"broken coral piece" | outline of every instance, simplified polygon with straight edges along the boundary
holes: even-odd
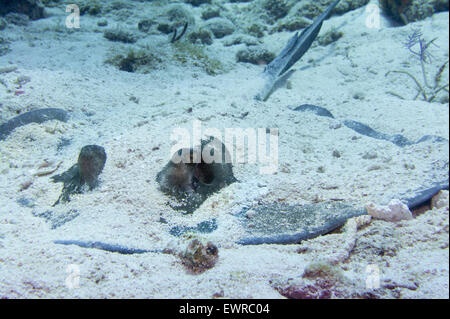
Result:
[[[393,222],[412,219],[412,214],[407,205],[403,203],[397,199],[392,199],[387,206],[377,205],[373,203],[369,203],[366,207],[368,214],[374,218]]]

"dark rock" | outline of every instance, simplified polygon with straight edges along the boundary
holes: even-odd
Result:
[[[0,0],[0,15],[5,15],[11,12],[24,14],[28,16],[31,20],[36,20],[44,17],[45,13],[44,10],[44,6],[40,0]]]
[[[199,42],[202,44],[210,45],[213,43],[213,39],[212,34],[209,30],[201,29],[200,29],[190,33],[188,36],[189,40],[193,43]]]

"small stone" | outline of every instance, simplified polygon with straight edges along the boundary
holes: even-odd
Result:
[[[332,154],[334,156],[332,157],[340,158],[341,156],[340,152],[336,150],[334,150]]]
[[[238,51],[236,55],[237,62],[241,62],[250,63],[258,65],[261,65],[268,64],[276,57],[275,54],[262,47],[251,47]]]
[[[284,173],[291,173],[291,169],[289,168],[289,164],[282,164],[281,167],[280,171]]]
[[[103,20],[99,20],[97,23],[97,26],[104,27],[108,25],[108,21],[105,19],[101,19]]]
[[[224,18],[217,17],[209,20],[205,23],[204,27],[212,32],[216,38],[222,38],[233,33],[235,31],[235,27],[232,22]]]
[[[434,209],[439,209],[443,207],[449,206],[449,191],[445,190],[442,190],[439,192],[432,198],[431,203],[431,208]]]
[[[374,159],[378,157],[377,153],[372,151],[371,151],[364,153],[362,157],[364,159]]]
[[[320,166],[317,168],[317,172],[320,173],[324,173],[325,171],[325,167],[324,166]]]
[[[255,215],[255,211],[251,210],[249,210],[246,214],[246,218],[250,219],[254,217]]]
[[[364,100],[365,98],[365,97],[364,93],[360,92],[357,92],[353,94],[353,98],[359,100]]]
[[[342,127],[342,124],[338,122],[339,123],[334,123],[329,125],[329,128],[332,129],[338,129]]]
[[[267,185],[260,182],[259,183],[258,181],[257,186],[261,188],[266,187],[267,187]]]

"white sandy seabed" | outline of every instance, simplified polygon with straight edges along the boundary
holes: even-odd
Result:
[[[448,197],[443,207],[429,209],[412,219],[393,223],[380,220],[366,221],[366,225],[305,241],[297,245],[241,246],[235,243],[244,233],[241,223],[231,213],[240,207],[261,201],[301,204],[342,198],[363,206],[369,202],[385,205],[392,195],[419,188],[429,182],[432,169],[449,163],[448,143],[425,142],[401,148],[389,142],[360,135],[338,123],[343,119],[359,121],[387,134],[401,134],[414,141],[425,135],[436,135],[449,139],[449,104],[414,101],[415,85],[403,74],[384,75],[391,70],[406,70],[420,77],[420,65],[402,44],[412,29],[420,27],[426,40],[437,37],[432,71],[448,59],[448,13],[444,12],[407,26],[392,28],[383,19],[380,30],[364,27],[365,13],[363,8],[325,21],[322,32],[338,27],[345,35],[335,43],[326,47],[314,46],[296,66],[297,70],[290,79],[290,87],[278,88],[266,102],[255,101],[253,84],[262,67],[235,62],[225,74],[210,76],[197,69],[173,65],[146,74],[122,72],[104,62],[108,49],[115,44],[103,38],[92,17],[82,16],[82,29],[73,33],[55,33],[47,28],[65,17],[63,10],[53,9],[50,18],[33,22],[27,27],[9,26],[6,31],[12,39],[10,54],[0,57],[0,66],[16,65],[16,71],[1,75],[4,83],[12,88],[17,77],[26,76],[31,80],[21,88],[25,93],[19,96],[0,86],[2,108],[12,105],[34,108],[56,107],[70,111],[71,119],[66,123],[52,121],[19,127],[0,144],[0,298],[283,298],[280,291],[317,282],[303,275],[315,263],[330,262],[331,272],[340,278],[329,288],[332,297],[449,298]],[[177,126],[192,130],[193,120],[201,120],[202,128],[279,128],[279,168],[276,174],[259,174],[258,164],[235,164],[233,169],[238,181],[210,197],[191,215],[182,215],[167,207],[167,198],[158,188],[155,177],[171,157],[171,134]],[[100,250],[53,244],[58,239],[97,241],[145,249],[181,248],[187,240],[170,235],[168,230],[175,225],[193,226],[212,217],[217,220],[218,230],[202,236],[219,247],[219,258],[215,267],[197,275],[190,274],[173,254],[152,253],[125,255]],[[58,167],[54,174],[63,172],[75,164],[80,148],[88,144],[103,145],[108,156],[99,187],[87,193],[73,196],[71,202],[51,207],[60,194],[62,185],[50,182],[50,175],[36,176],[36,172]],[[78,217],[54,229],[46,219],[35,216],[48,210],[58,214],[76,210]],[[325,107],[333,113],[334,119],[293,111],[292,106],[311,104]],[[292,34],[278,33],[265,38],[265,44],[278,53]],[[374,268],[379,276],[379,289],[367,286],[367,278]],[[67,284],[74,267],[79,270],[79,286],[71,289]],[[234,53],[221,48],[217,57],[229,62]],[[71,139],[72,143],[57,153],[56,147],[61,138]],[[18,204],[21,198],[28,199],[32,204]],[[404,96],[405,100],[392,95],[388,91]],[[223,46],[217,40],[212,48]]]

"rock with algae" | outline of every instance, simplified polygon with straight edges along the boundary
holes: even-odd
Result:
[[[449,0],[379,0],[382,10],[395,21],[405,25],[411,22],[422,20],[433,15],[435,13],[449,10]]]
[[[397,199],[392,199],[387,206],[376,205],[370,202],[366,207],[368,214],[374,218],[381,219],[387,221],[395,222],[396,221],[412,219],[412,215],[407,205],[403,203]]]
[[[85,185],[91,190],[97,186],[98,182],[98,178],[104,167],[106,160],[106,153],[103,147],[96,145],[86,145],[81,150],[79,155],[77,164],[73,165],[69,170],[59,175],[56,175],[52,177],[53,182],[64,182],[62,193],[53,206],[57,205],[61,202],[59,201],[66,202],[70,201],[70,195],[78,193],[82,193]]]
[[[182,263],[189,272],[193,274],[199,274],[204,272],[209,269],[214,267],[218,259],[218,247],[211,242],[203,243],[198,239],[192,239],[189,243],[185,251],[181,253],[180,252],[180,256]]]
[[[345,298],[360,297],[350,294],[348,287],[350,286],[354,286],[354,283],[344,276],[338,267],[322,261],[310,263],[306,268],[300,279],[284,284],[275,285],[275,289],[283,296],[290,299],[320,299]]]
[[[2,0],[0,7],[0,15],[4,15],[10,12],[25,14],[26,15],[33,20],[42,19],[45,15],[44,6],[40,0]]]

